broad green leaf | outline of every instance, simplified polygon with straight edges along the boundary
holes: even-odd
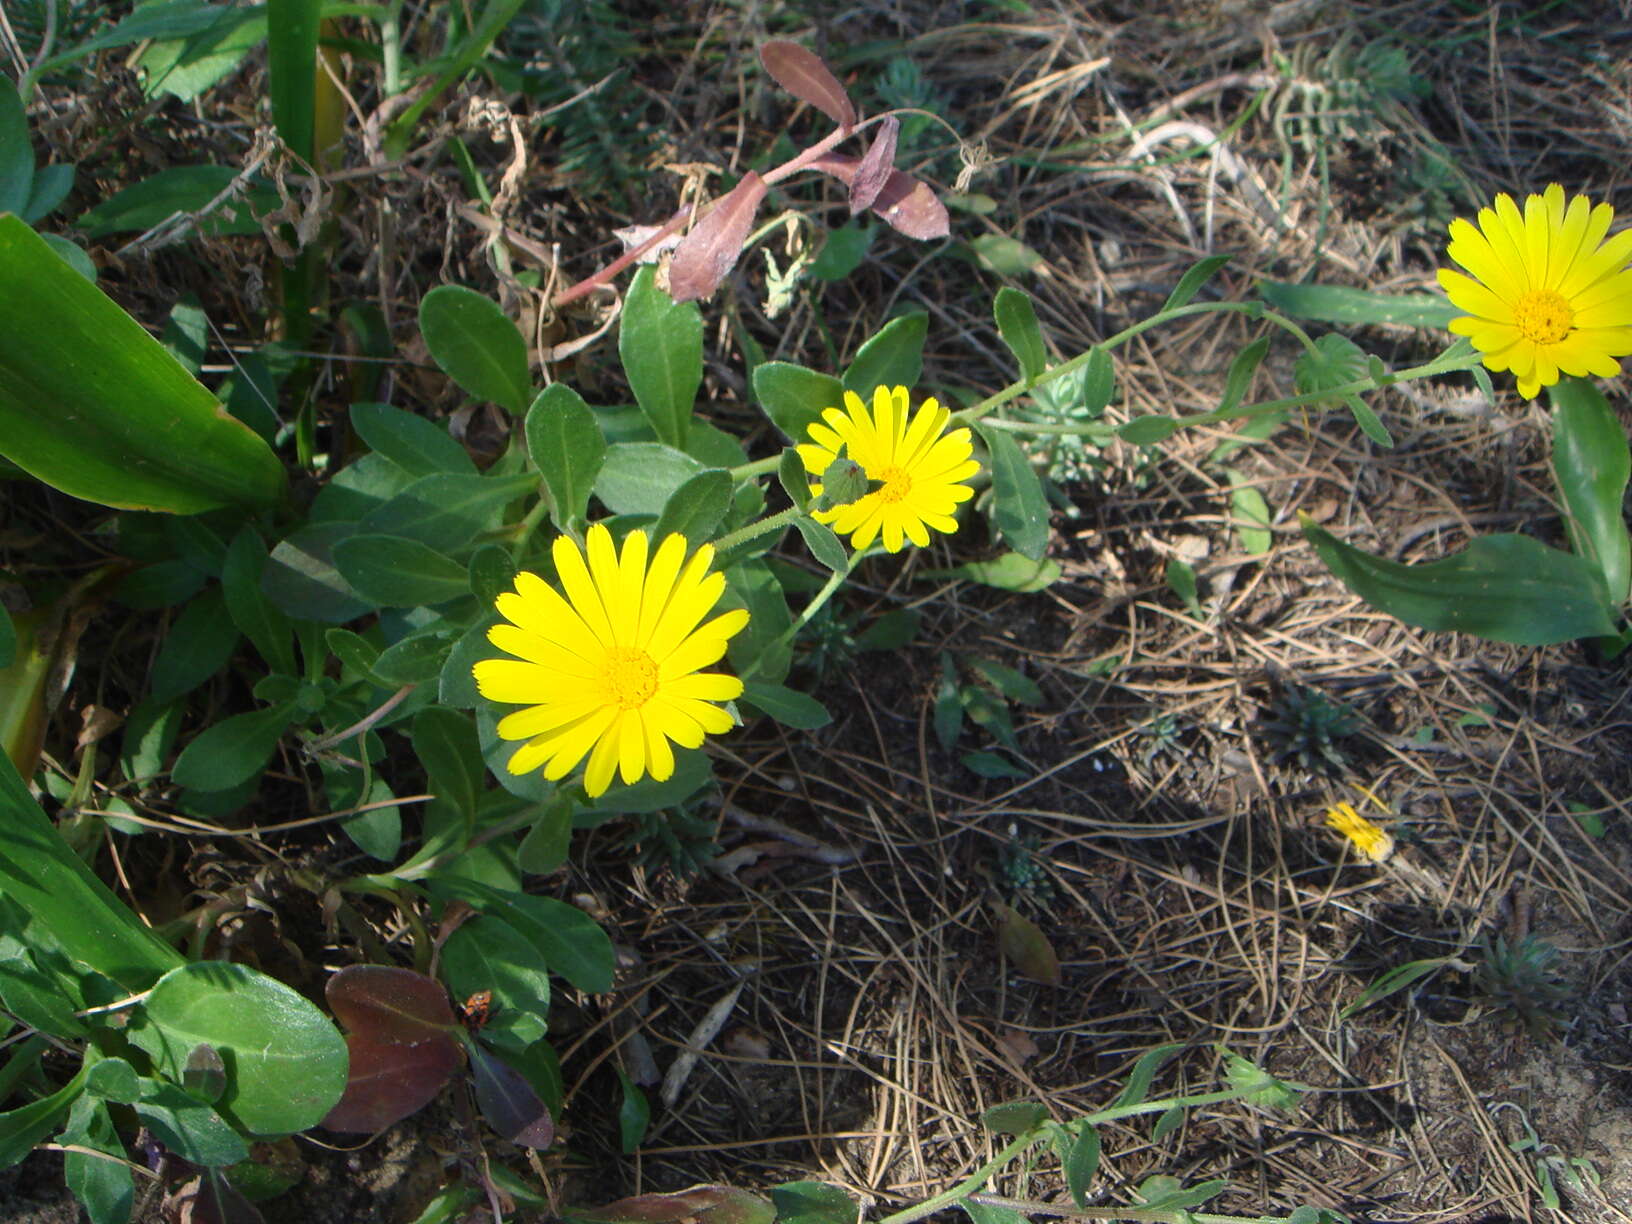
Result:
[[[1028,1218],[1014,1208],[976,1202],[968,1199],[962,1199],[957,1204],[969,1217],[972,1224],[1029,1224]]]
[[[981,1124],[989,1133],[1021,1135],[1033,1130],[1050,1116],[1047,1107],[1037,1102],[1023,1100],[991,1106],[981,1114]]]
[[[1232,487],[1231,508],[1235,528],[1243,550],[1254,557],[1269,552],[1273,542],[1270,510],[1261,492],[1249,483],[1241,473],[1229,469],[1227,475]]]
[[[150,676],[148,699],[163,704],[191,691],[225,666],[239,640],[239,632],[227,612],[221,590],[212,587],[196,596],[172,625],[155,659]]]
[[[730,473],[724,469],[710,468],[690,477],[670,495],[660,514],[652,534],[653,541],[660,541],[675,531],[685,537],[691,549],[711,539],[730,508],[734,489]]]
[[[469,716],[438,707],[431,707],[421,711],[415,716],[412,728],[412,741],[415,753],[426,769],[428,790],[452,803],[463,815],[468,825],[473,826],[483,782],[483,767],[477,734]]]
[[[284,674],[293,674],[297,668],[292,645],[292,628],[286,615],[271,603],[261,586],[267,563],[267,550],[253,528],[245,525],[236,535],[229,546],[222,568],[222,588],[227,613],[232,625],[251,641],[271,669]]]
[[[1197,577],[1193,565],[1176,556],[1169,559],[1165,568],[1164,575],[1167,585],[1185,604],[1191,615],[1197,619],[1205,619],[1205,613],[1199,601]]]
[[[1365,988],[1355,1000],[1338,1014],[1338,1021],[1345,1021],[1360,1011],[1410,986],[1420,979],[1439,970],[1454,958],[1438,957],[1410,961],[1386,972]]]
[[[213,1168],[231,1165],[249,1158],[249,1150],[244,1141],[215,1109],[171,1083],[148,1079],[143,1099],[135,1105],[135,1113],[167,1150],[192,1164]]]
[[[140,70],[142,90],[149,100],[169,94],[189,104],[237,67],[248,52],[267,39],[265,4],[232,9],[214,9],[222,16],[210,28],[188,37],[157,40],[146,44],[130,62]]]
[[[733,608],[745,608],[750,614],[749,624],[731,639],[727,650],[732,668],[740,677],[751,670],[754,677],[762,682],[777,683],[785,678],[791,666],[792,648],[782,639],[793,624],[782,586],[765,562],[757,558],[732,565],[726,572],[727,590],[714,614]]]
[[[695,398],[702,379],[703,326],[700,310],[694,302],[676,304],[657,286],[654,269],[646,265],[639,270],[626,296],[619,332],[619,356],[637,402],[661,442],[683,451],[687,440]]]
[[[820,250],[808,266],[809,275],[824,281],[842,280],[852,274],[865,259],[872,242],[876,227],[852,221],[837,229],[829,231]]]
[[[1044,696],[1036,682],[1015,669],[996,662],[991,659],[977,656],[968,660],[972,669],[1000,692],[1008,700],[1031,706],[1040,706],[1044,704]]]
[[[357,523],[359,533],[379,533],[415,540],[448,557],[458,557],[475,545],[483,533],[499,527],[502,508],[537,488],[536,478],[526,473],[510,476],[481,476],[470,474],[440,473],[421,477]]]
[[[1181,277],[1158,314],[1162,314],[1186,305],[1196,294],[1232,257],[1227,254],[1217,254],[1205,257],[1190,267]]]
[[[928,314],[915,312],[891,320],[861,346],[843,377],[843,388],[857,394],[871,408],[875,388],[914,387],[922,373],[922,352],[927,333]]]
[[[227,1084],[214,1106],[226,1119],[252,1135],[277,1135],[301,1132],[318,1123],[340,1097],[348,1076],[344,1041],[329,1019],[301,994],[251,967],[228,962],[210,961],[187,964],[171,971],[156,984],[127,1032],[133,1042],[148,1052],[166,1075],[179,1081],[192,1051],[203,1043],[220,1053],[227,1070]]]
[[[1033,303],[1029,295],[1009,287],[1002,287],[994,298],[994,314],[1001,336],[1017,360],[1023,379],[1030,383],[1047,368],[1047,356],[1044,340]]]
[[[127,1224],[134,1202],[134,1179],[127,1162],[127,1155],[104,1102],[85,1095],[75,1102],[66,1125],[56,1141],[67,1147],[89,1148],[112,1159],[104,1159],[74,1150],[64,1155],[64,1177],[69,1190],[84,1209],[92,1224]]]
[[[513,588],[518,570],[509,553],[499,544],[484,544],[471,555],[468,564],[471,590],[484,609],[493,608],[499,595]]]
[[[1038,252],[1014,238],[1003,234],[989,233],[976,238],[969,243],[970,250],[979,265],[1001,276],[1018,277],[1031,272],[1042,262],[1042,256]]]
[[[76,177],[76,166],[71,163],[54,163],[38,167],[35,172],[32,187],[28,201],[20,215],[31,225],[36,224],[61,205],[72,188]],[[95,280],[94,269],[90,279]]]
[[[87,1025],[74,1013],[85,1006],[83,999],[72,997],[55,978],[43,971],[22,939],[7,933],[0,937],[0,1001],[11,1016],[31,1028],[63,1040],[82,1038],[88,1034]]]
[[[777,476],[779,482],[795,508],[801,511],[808,509],[812,498],[809,475],[795,447],[788,447],[782,451],[778,461]]]
[[[798,1181],[772,1187],[768,1192],[777,1212],[777,1224],[859,1224],[861,1217],[861,1205],[840,1187],[812,1181]]]
[[[349,416],[354,430],[371,449],[416,476],[432,475],[437,473],[474,474],[477,470],[468,452],[438,424],[412,413],[386,404],[365,402],[352,404]]]
[[[810,518],[801,516],[792,520],[794,526],[806,543],[815,559],[835,573],[843,574],[849,572],[850,558],[836,534],[825,525]]]
[[[126,46],[147,40],[164,40],[188,37],[208,31],[230,16],[230,11],[214,4],[201,4],[191,0],[159,0],[140,6],[112,27],[87,39],[77,41],[34,68],[34,75],[40,76],[105,49]]]
[[[52,250],[78,274],[94,285],[97,280],[97,270],[85,250],[73,242],[57,234],[41,234],[42,238]]]
[[[365,599],[383,607],[409,607],[437,604],[470,593],[467,568],[419,541],[391,535],[359,533],[338,541],[333,548],[334,564],[347,583]]]
[[[159,976],[182,962],[183,958],[136,918],[69,847],[29,792],[6,754],[0,751],[0,843],[7,849],[0,857],[0,894],[26,911],[76,963],[105,976],[134,992],[148,989]]]
[[[15,85],[9,77],[0,77],[0,213],[24,214],[32,192],[35,169],[35,157],[30,141],[25,108]]]
[[[1109,352],[1096,345],[1090,352],[1083,371],[1084,413],[1092,419],[1098,419],[1113,400],[1116,390],[1116,376],[1114,360]]]
[[[526,343],[513,322],[494,301],[464,286],[444,285],[431,290],[421,301],[419,313],[420,330],[436,364],[472,398],[492,402],[517,415],[524,411],[530,398],[531,388]]]
[[[1250,343],[1237,353],[1227,373],[1225,389],[1219,407],[1220,413],[1232,410],[1241,402],[1269,348],[1269,339],[1266,335]]]
[[[1250,1060],[1224,1049],[1225,1072],[1230,1088],[1241,1093],[1244,1100],[1262,1107],[1280,1112],[1290,1112],[1296,1108],[1300,1094],[1298,1089],[1274,1076]]]
[[[967,562],[952,570],[930,572],[927,576],[939,578],[956,576],[991,587],[1022,593],[1036,592],[1045,589],[1061,578],[1063,572],[1059,564],[1051,559],[1034,559],[1017,552],[1007,552],[990,561]]]
[[[342,821],[340,827],[359,849],[374,858],[386,862],[394,861],[400,849],[402,837],[402,815],[400,807],[389,803],[395,796],[385,779],[377,776],[368,779],[362,770],[337,765],[335,771],[343,781],[331,780],[328,793],[332,810],[343,810],[366,805],[368,809]],[[325,777],[330,778],[330,767],[325,765]],[[361,788],[365,779],[369,785],[365,793]]]
[[[296,719],[298,712],[294,702],[286,701],[272,706],[231,716],[206,728],[177,757],[170,776],[177,785],[200,791],[225,791],[246,782],[266,766],[283,734]]]
[[[35,1144],[44,1141],[67,1114],[81,1094],[89,1067],[82,1067],[79,1073],[58,1091],[15,1109],[0,1114],[0,1169],[9,1168],[25,1158]]]
[[[348,622],[374,609],[358,594],[334,566],[333,549],[352,534],[351,523],[314,523],[293,532],[274,547],[262,576],[261,589],[275,607],[286,614],[326,623]]]
[[[1548,389],[1553,406],[1553,467],[1566,508],[1573,551],[1598,565],[1612,605],[1624,603],[1632,586],[1632,546],[1622,508],[1632,464],[1625,432],[1616,414],[1597,387],[1582,378],[1566,377]]]
[[[1260,295],[1274,308],[1287,315],[1337,324],[1391,324],[1444,329],[1452,319],[1463,313],[1446,298],[1428,294],[1394,295],[1347,287],[1265,281],[1259,284]]]
[[[1137,1190],[1147,1210],[1181,1211],[1200,1206],[1229,1188],[1229,1181],[1222,1179],[1216,1179],[1185,1188],[1178,1179],[1165,1175],[1158,1175],[1146,1179]]]
[[[453,646],[445,660],[438,684],[438,698],[442,704],[458,709],[474,709],[483,703],[475,684],[472,668],[478,660],[497,656],[497,649],[488,641],[487,632],[493,621],[493,617],[485,616],[468,629]]]
[[[795,445],[809,442],[808,425],[820,420],[825,408],[842,409],[844,385],[837,378],[792,363],[769,361],[756,367],[752,380],[755,399],[767,416]]]
[[[739,700],[793,729],[809,731],[828,725],[833,717],[820,702],[805,694],[781,685],[759,681],[748,681]]]
[[[660,515],[670,499],[681,486],[704,469],[704,465],[685,453],[660,443],[635,442],[615,444],[609,447],[595,483],[594,493],[613,514],[635,514]]]
[[[81,215],[76,227],[92,240],[118,233],[151,230],[179,215],[203,214],[197,224],[198,232],[210,236],[258,236],[262,232],[258,219],[280,206],[277,193],[258,178],[230,198],[230,203],[205,212],[238,178],[239,171],[233,166],[173,166],[123,189]]]
[[[322,0],[273,0],[267,5],[268,89],[277,134],[297,157],[309,164],[315,164],[314,139],[318,79],[317,48]]]
[[[558,526],[583,519],[607,450],[606,441],[593,412],[575,390],[563,383],[555,383],[540,393],[529,408],[525,422],[525,435],[529,454],[542,479],[551,510],[551,519]]]
[[[381,652],[373,665],[372,671],[386,686],[393,687],[424,684],[438,677],[454,644],[453,629],[442,623],[408,635]]]
[[[994,504],[992,515],[995,524],[1005,539],[1016,551],[1033,560],[1041,560],[1047,547],[1050,533],[1048,503],[1036,470],[1018,444],[1008,432],[976,422],[976,427],[989,448],[992,472]]]
[[[84,500],[120,507],[192,514],[226,505],[266,508],[282,497],[286,484],[282,462],[251,429],[222,412],[215,396],[190,376],[160,343],[98,289],[74,271],[18,217],[0,215],[0,283],[28,286],[28,293],[0,294],[0,453],[44,482]]]
[[[591,993],[604,993],[612,988],[614,959],[611,942],[603,929],[580,909],[559,900],[493,888],[474,881],[439,875],[432,883],[433,891],[442,890],[456,896],[485,913],[500,917],[527,937],[542,952],[550,969],[579,989]]]
[[[490,990],[498,1012],[494,1020],[506,1019],[505,1013],[521,1013],[508,1021],[507,1034],[523,1038],[522,1045],[543,1038],[550,1002],[549,967],[537,946],[503,919],[484,913],[461,924],[443,944],[442,976],[454,1000],[462,1000],[481,990]],[[520,1020],[532,1021],[518,1027]]]
[[[565,864],[570,848],[574,810],[571,802],[562,797],[545,805],[518,848],[518,861],[523,871],[538,874],[549,874]]]
[[[1476,537],[1464,551],[1439,561],[1410,565],[1371,555],[1346,544],[1306,518],[1301,521],[1304,533],[1333,574],[1366,602],[1411,625],[1434,631],[1454,631],[1518,645],[1545,645],[1611,634],[1614,629],[1601,573],[1591,561],[1546,546],[1526,535],[1502,534]]]
[[[84,1086],[87,1093],[101,1099],[126,1104],[134,1102],[140,1095],[139,1079],[132,1065],[123,1058],[105,1057],[91,1065]]]

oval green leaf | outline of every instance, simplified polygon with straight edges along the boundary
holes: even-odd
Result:
[[[607,444],[593,412],[573,388],[558,382],[543,390],[529,408],[525,423],[525,434],[529,455],[544,484],[553,522],[558,526],[585,517],[590,496],[605,457]]]
[[[643,266],[633,280],[626,299],[619,331],[619,356],[637,402],[660,441],[680,449],[685,447],[695,398],[702,379],[703,326],[700,311],[694,302],[676,304],[657,286],[653,267]]]
[[[444,285],[430,291],[421,301],[419,316],[421,332],[436,364],[473,398],[493,402],[518,415],[527,406],[531,387],[525,341],[513,322],[497,304],[478,292],[462,286]]]
[[[754,395],[763,411],[786,437],[798,445],[808,442],[808,426],[820,420],[823,409],[842,407],[844,386],[837,378],[792,363],[771,361],[760,364],[755,368],[752,379]]]
[[[915,312],[892,320],[862,345],[843,377],[843,389],[857,393],[870,406],[876,387],[915,386],[922,372],[922,352],[927,333],[928,314]]]
[[[1013,437],[1005,431],[977,423],[976,427],[989,447],[993,481],[994,503],[992,514],[995,525],[1016,551],[1033,560],[1041,559],[1049,541],[1049,508],[1038,474]]]
[[[1010,286],[999,289],[994,300],[994,315],[1000,334],[1018,362],[1024,380],[1031,382],[1046,369],[1047,358],[1044,340],[1033,303],[1029,295]]]
[[[1632,548],[1622,508],[1632,464],[1624,428],[1600,391],[1585,379],[1566,377],[1548,389],[1553,406],[1553,466],[1568,514],[1571,542],[1576,553],[1597,564],[1612,604],[1625,602],[1632,582]]]
[[[436,604],[470,593],[467,568],[418,540],[383,534],[361,534],[342,539],[333,547],[334,566],[352,588],[368,601],[384,607],[409,607]]]

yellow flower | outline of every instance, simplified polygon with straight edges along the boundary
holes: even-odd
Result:
[[[1325,824],[1345,836],[1362,856],[1375,863],[1383,863],[1394,851],[1394,840],[1389,833],[1358,813],[1351,804],[1345,801],[1328,810],[1325,819]]]
[[[1632,353],[1632,272],[1625,266],[1632,257],[1632,228],[1604,240],[1614,215],[1610,204],[1591,205],[1586,196],[1576,196],[1566,205],[1563,187],[1554,183],[1541,195],[1528,195],[1522,214],[1511,196],[1499,193],[1493,209],[1480,209],[1477,226],[1462,218],[1451,221],[1448,256],[1473,275],[1439,269],[1438,280],[1454,305],[1469,313],[1450,322],[1451,332],[1469,337],[1489,369],[1513,371],[1521,396],[1534,397],[1542,386],[1556,384],[1561,374],[1611,376],[1620,372],[1617,357]]]
[[[700,671],[723,657],[729,639],[747,625],[749,613],[734,609],[701,624],[724,590],[724,575],[709,572],[715,550],[705,543],[687,558],[687,541],[680,534],[669,534],[649,560],[646,532],[629,531],[619,556],[607,527],[596,523],[587,533],[587,562],[575,541],[563,536],[555,540],[552,554],[566,597],[534,573],[518,573],[514,591],[499,595],[495,606],[506,621],[489,630],[491,644],[518,658],[480,660],[473,670],[480,693],[492,701],[526,704],[497,723],[500,738],[526,741],[512,755],[506,768],[519,776],[543,765],[546,779],[561,779],[586,757],[585,788],[592,798],[605,792],[616,770],[628,784],[648,773],[660,782],[672,776],[676,762],[669,741],[695,750],[707,733],[719,734],[733,727],[732,716],[714,703],[738,698],[744,686],[737,677]]]
[[[826,408],[821,421],[808,426],[810,441],[796,449],[809,473],[820,476],[843,449],[879,487],[853,502],[825,511],[813,511],[814,518],[851,537],[851,547],[862,551],[881,533],[886,550],[899,552],[905,539],[922,548],[929,543],[928,527],[950,534],[958,528],[953,514],[958,504],[972,497],[974,491],[963,482],[979,470],[967,427],[944,433],[951,413],[931,397],[910,417],[907,387],[876,388],[870,413],[858,394],[844,392],[844,409]],[[820,496],[819,483],[811,489]]]

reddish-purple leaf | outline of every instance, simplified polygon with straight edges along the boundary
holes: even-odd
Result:
[[[553,1121],[549,1111],[523,1076],[473,1043],[469,1050],[474,1076],[474,1084],[478,1104],[489,1125],[504,1138],[523,1146],[539,1149],[548,1148],[554,1139]]]
[[[372,1040],[354,1031],[347,1038],[350,1066],[348,1081],[342,1097],[320,1124],[334,1131],[375,1133],[418,1111],[435,1098],[459,1065],[459,1044],[450,1034],[440,1033],[429,1040],[408,1044]]]
[[[892,115],[884,119],[873,141],[858,166],[850,183],[850,209],[852,216],[871,207],[885,185],[894,163],[900,122]]]
[[[360,965],[343,968],[330,978],[324,991],[334,1014],[348,1031],[372,1042],[411,1045],[447,1035],[457,1027],[444,987],[433,979],[410,970],[391,966]]]
[[[756,212],[768,189],[757,172],[749,171],[735,188],[717,202],[711,210],[681,241],[670,264],[669,277],[670,294],[676,303],[697,300],[712,294],[737,261],[750,230]]]
[[[787,40],[775,39],[762,44],[760,55],[763,66],[782,88],[801,100],[821,111],[847,132],[856,122],[856,112],[843,87],[821,59],[800,44]]]
[[[870,209],[894,228],[911,238],[925,240],[946,237],[949,233],[949,216],[945,207],[926,184],[898,170],[892,169]],[[854,182],[859,167],[856,159],[840,155],[827,154],[813,160],[808,167],[830,175],[848,186]]]
[[[597,1224],[679,1224],[683,1221],[694,1220],[699,1224],[772,1224],[777,1212],[771,1203],[759,1195],[733,1187],[720,1185],[699,1185],[680,1192],[647,1194],[623,1199],[596,1209],[575,1209],[571,1215],[578,1220],[593,1221]]]

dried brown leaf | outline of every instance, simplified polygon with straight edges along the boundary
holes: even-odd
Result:
[[[669,269],[669,291],[676,303],[697,300],[712,294],[737,261],[750,231],[757,210],[767,191],[766,185],[756,172],[750,170],[735,188],[717,202],[707,215],[685,236],[676,250]]]
[[[926,184],[901,171],[892,169],[882,189],[871,206],[872,211],[897,230],[914,239],[927,240],[946,237],[949,233],[949,216],[945,207]],[[854,181],[859,166],[856,159],[840,155],[826,154],[809,162],[809,168],[825,173],[848,185]]]
[[[819,57],[800,44],[787,40],[776,39],[766,42],[760,49],[761,63],[781,87],[801,100],[821,111],[846,131],[856,123],[856,112],[842,85]]]

